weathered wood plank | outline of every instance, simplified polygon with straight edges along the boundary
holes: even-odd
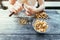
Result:
[[[60,35],[0,35],[0,40],[60,40]]]
[[[31,24],[25,25],[24,26],[19,24],[18,20],[19,22],[19,17],[22,17],[20,16],[26,17],[24,13],[24,16],[23,16],[23,12],[20,13],[18,17],[18,15],[14,17],[15,16],[10,17],[9,18],[7,14],[9,13],[7,11],[3,12],[5,11],[1,12],[0,13],[4,16],[0,16],[0,34],[35,34],[33,35],[37,34],[34,30]],[[48,11],[47,14],[49,15],[50,19],[45,20],[48,22],[49,28],[49,30],[45,33],[48,34],[60,34],[60,14],[55,11]],[[4,15],[4,13],[5,13],[5,14]],[[6,15],[7,15],[7,16],[6,17]],[[29,19],[29,18],[28,17],[28,19]]]
[[[50,28],[50,30],[44,34],[40,34],[34,31],[34,30],[31,24],[25,25],[23,25],[19,24],[19,22],[20,18],[18,18],[22,16],[20,16],[21,14],[24,18],[25,17],[27,16],[23,16],[23,14],[22,13],[19,15],[14,15],[11,17],[7,16],[10,14],[8,10],[6,11],[7,10],[1,11],[0,9],[0,40],[60,40],[60,14],[55,11],[47,11],[48,16],[49,14],[50,19],[45,20],[47,21]],[[28,17],[28,19],[29,19],[29,18]]]

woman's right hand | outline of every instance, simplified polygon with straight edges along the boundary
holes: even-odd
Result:
[[[17,15],[15,14],[19,14],[17,13],[23,9],[21,6],[18,10],[16,10],[13,8],[10,10],[11,14],[9,14],[9,18],[10,17],[14,14]]]
[[[12,8],[9,8],[10,11],[12,15],[12,12],[14,14],[18,14],[18,12],[22,11],[23,7],[21,3],[16,2],[15,4],[10,7]]]
[[[19,12],[24,8],[21,6],[19,8],[13,7],[10,11],[15,13],[13,14],[18,14],[18,12]]]

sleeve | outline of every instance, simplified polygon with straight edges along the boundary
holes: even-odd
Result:
[[[41,5],[39,6],[41,7],[37,8],[33,7],[33,9],[36,13],[37,12],[44,10],[45,8],[44,4],[43,4]]]
[[[21,5],[17,0],[16,2],[13,6],[12,4],[11,7],[9,9],[10,11],[17,10],[21,7],[22,3]]]
[[[38,6],[38,2],[36,2],[34,6],[35,7],[37,7]]]
[[[36,8],[37,7],[39,3],[36,3],[36,6],[34,7],[33,8],[35,12],[37,12],[41,11],[45,9],[45,5],[44,0],[43,0],[43,4],[42,4],[38,6],[40,7]]]

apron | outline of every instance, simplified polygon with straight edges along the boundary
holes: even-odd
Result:
[[[34,6],[39,3],[36,1],[38,0],[28,0],[29,5]],[[18,2],[22,2],[22,0],[17,0]],[[39,6],[38,4],[37,6]]]

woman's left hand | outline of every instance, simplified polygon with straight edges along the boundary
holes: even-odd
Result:
[[[26,14],[29,15],[30,16],[36,13],[34,10],[35,9],[29,8],[27,8]],[[29,14],[27,14],[27,13],[28,13]]]
[[[31,14],[35,14],[36,12],[35,13],[34,9],[30,8],[26,8],[29,10],[27,12]]]
[[[30,6],[26,4],[24,4],[24,9],[26,10],[26,14],[29,15],[35,14],[36,12],[33,6]]]

